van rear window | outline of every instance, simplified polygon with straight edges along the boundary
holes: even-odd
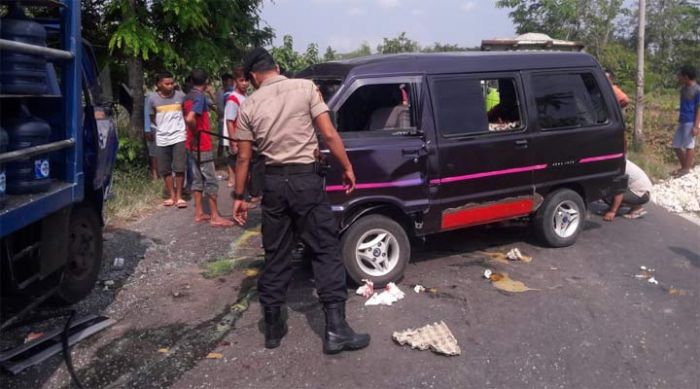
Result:
[[[590,73],[550,74],[538,74],[533,76],[533,89],[536,101],[539,124],[542,129],[576,128],[606,123],[608,119],[608,113],[603,96],[594,76]]]

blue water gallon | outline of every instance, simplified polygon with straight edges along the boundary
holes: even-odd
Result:
[[[35,193],[48,190],[51,182],[50,175],[50,164],[48,154],[42,154],[7,163],[6,170],[6,185],[7,193],[12,194]],[[48,143],[51,135],[51,128],[47,122],[31,114],[25,105],[20,105],[17,114],[3,119],[7,119],[4,125],[9,136],[9,143],[8,147],[10,151],[19,150]]]
[[[4,207],[6,199],[6,176],[4,164],[0,163],[0,210]],[[0,126],[0,154],[5,153],[8,149],[9,141],[7,132]]]
[[[2,49],[0,53],[0,94],[26,94],[31,95],[47,93],[48,86],[47,77],[47,62],[45,56],[24,54]],[[46,29],[38,23],[27,19],[21,7],[13,5],[8,16],[0,19],[0,38],[39,46],[46,46]]]

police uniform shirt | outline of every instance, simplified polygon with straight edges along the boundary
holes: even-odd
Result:
[[[241,106],[239,119],[234,139],[238,140],[255,142],[266,159],[266,165],[307,164],[316,162],[315,152],[318,148],[318,141],[313,124],[313,119],[323,113],[328,111],[328,107],[323,101],[313,81],[302,79],[289,79],[280,75],[264,81],[258,90],[248,97]]]

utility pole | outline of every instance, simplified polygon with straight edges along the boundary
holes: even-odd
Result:
[[[637,55],[637,80],[635,120],[633,138],[634,147],[636,151],[641,151],[643,144],[643,122],[644,100],[644,65],[645,43],[646,8],[646,0],[639,0],[639,21],[638,32]]]

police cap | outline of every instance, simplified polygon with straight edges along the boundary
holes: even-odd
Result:
[[[244,57],[243,62],[243,66],[244,74],[246,78],[250,79],[250,73],[254,71],[258,71],[269,70],[275,67],[275,62],[272,56],[267,50],[262,47],[257,47],[250,52]]]

